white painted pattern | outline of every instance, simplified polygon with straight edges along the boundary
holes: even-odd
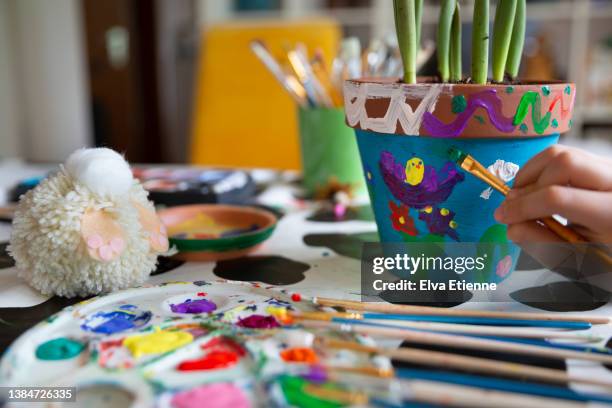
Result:
[[[405,135],[418,135],[424,113],[433,111],[444,84],[432,84],[428,86],[417,86],[410,88],[388,84],[345,82],[344,89],[344,98],[347,121],[350,126],[382,133],[395,133],[398,120]],[[389,106],[384,116],[379,118],[370,118],[366,110],[366,100],[378,98],[390,98]],[[406,101],[407,97],[421,100],[415,111]]]

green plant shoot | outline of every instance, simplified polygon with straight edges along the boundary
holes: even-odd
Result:
[[[514,23],[508,56],[506,64],[506,72],[511,79],[515,79],[518,75],[523,49],[524,45],[526,22],[526,0],[518,0],[515,16]]]
[[[462,78],[462,39],[460,9],[459,3],[457,3],[453,16],[453,19],[451,29],[450,56],[450,80],[454,82],[459,82]]]
[[[415,11],[415,0],[394,0],[394,13],[396,30],[399,48],[402,59],[404,72],[403,82],[412,84],[416,83],[416,59],[417,51]]]
[[[517,5],[517,0],[499,0],[497,7],[494,24],[492,57],[493,73],[493,80],[501,83],[504,79],[504,74],[509,51]]]
[[[415,0],[415,13],[416,33],[416,37],[417,53],[420,48],[421,42],[421,34],[422,20],[423,4],[423,0]]]
[[[472,82],[479,84],[486,84],[487,80],[488,70],[489,31],[489,0],[475,0],[474,4],[473,17],[472,48],[472,61],[471,65],[472,75]]]
[[[442,3],[440,11],[437,36],[437,48],[438,70],[442,82],[448,82],[449,78],[450,42],[451,28],[453,17],[456,7],[456,0],[442,0]]]

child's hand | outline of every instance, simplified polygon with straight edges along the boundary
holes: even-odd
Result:
[[[563,240],[549,230],[533,221],[556,214],[568,219],[574,229],[590,241],[597,243],[612,243],[612,160],[598,156],[573,148],[556,145],[542,152],[529,161],[517,174],[513,189],[495,213],[495,219],[499,222],[508,224],[508,237],[515,242],[558,242]]]

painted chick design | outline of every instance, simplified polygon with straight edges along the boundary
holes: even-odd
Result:
[[[464,179],[463,173],[458,172],[456,167],[452,162],[448,162],[441,168],[437,170],[431,166],[424,164],[423,160],[417,157],[408,160],[405,167],[398,163],[391,152],[383,151],[380,156],[379,165],[383,179],[393,196],[407,206],[413,208],[420,209],[430,206],[434,207],[445,201],[451,194],[455,185]]]
[[[406,177],[405,182],[413,186],[417,185],[421,183],[424,177],[425,166],[424,165],[423,160],[417,157],[414,157],[406,162],[405,173]]]

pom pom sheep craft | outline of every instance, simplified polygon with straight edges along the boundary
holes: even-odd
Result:
[[[102,293],[142,284],[156,266],[158,254],[169,253],[169,245],[165,228],[157,216],[154,208],[141,184],[133,178],[129,165],[119,153],[107,148],[80,149],[72,154],[58,172],[44,180],[34,189],[25,194],[21,199],[15,213],[9,250],[15,260],[19,275],[33,287],[46,295],[54,294],[67,297],[82,296]]]

